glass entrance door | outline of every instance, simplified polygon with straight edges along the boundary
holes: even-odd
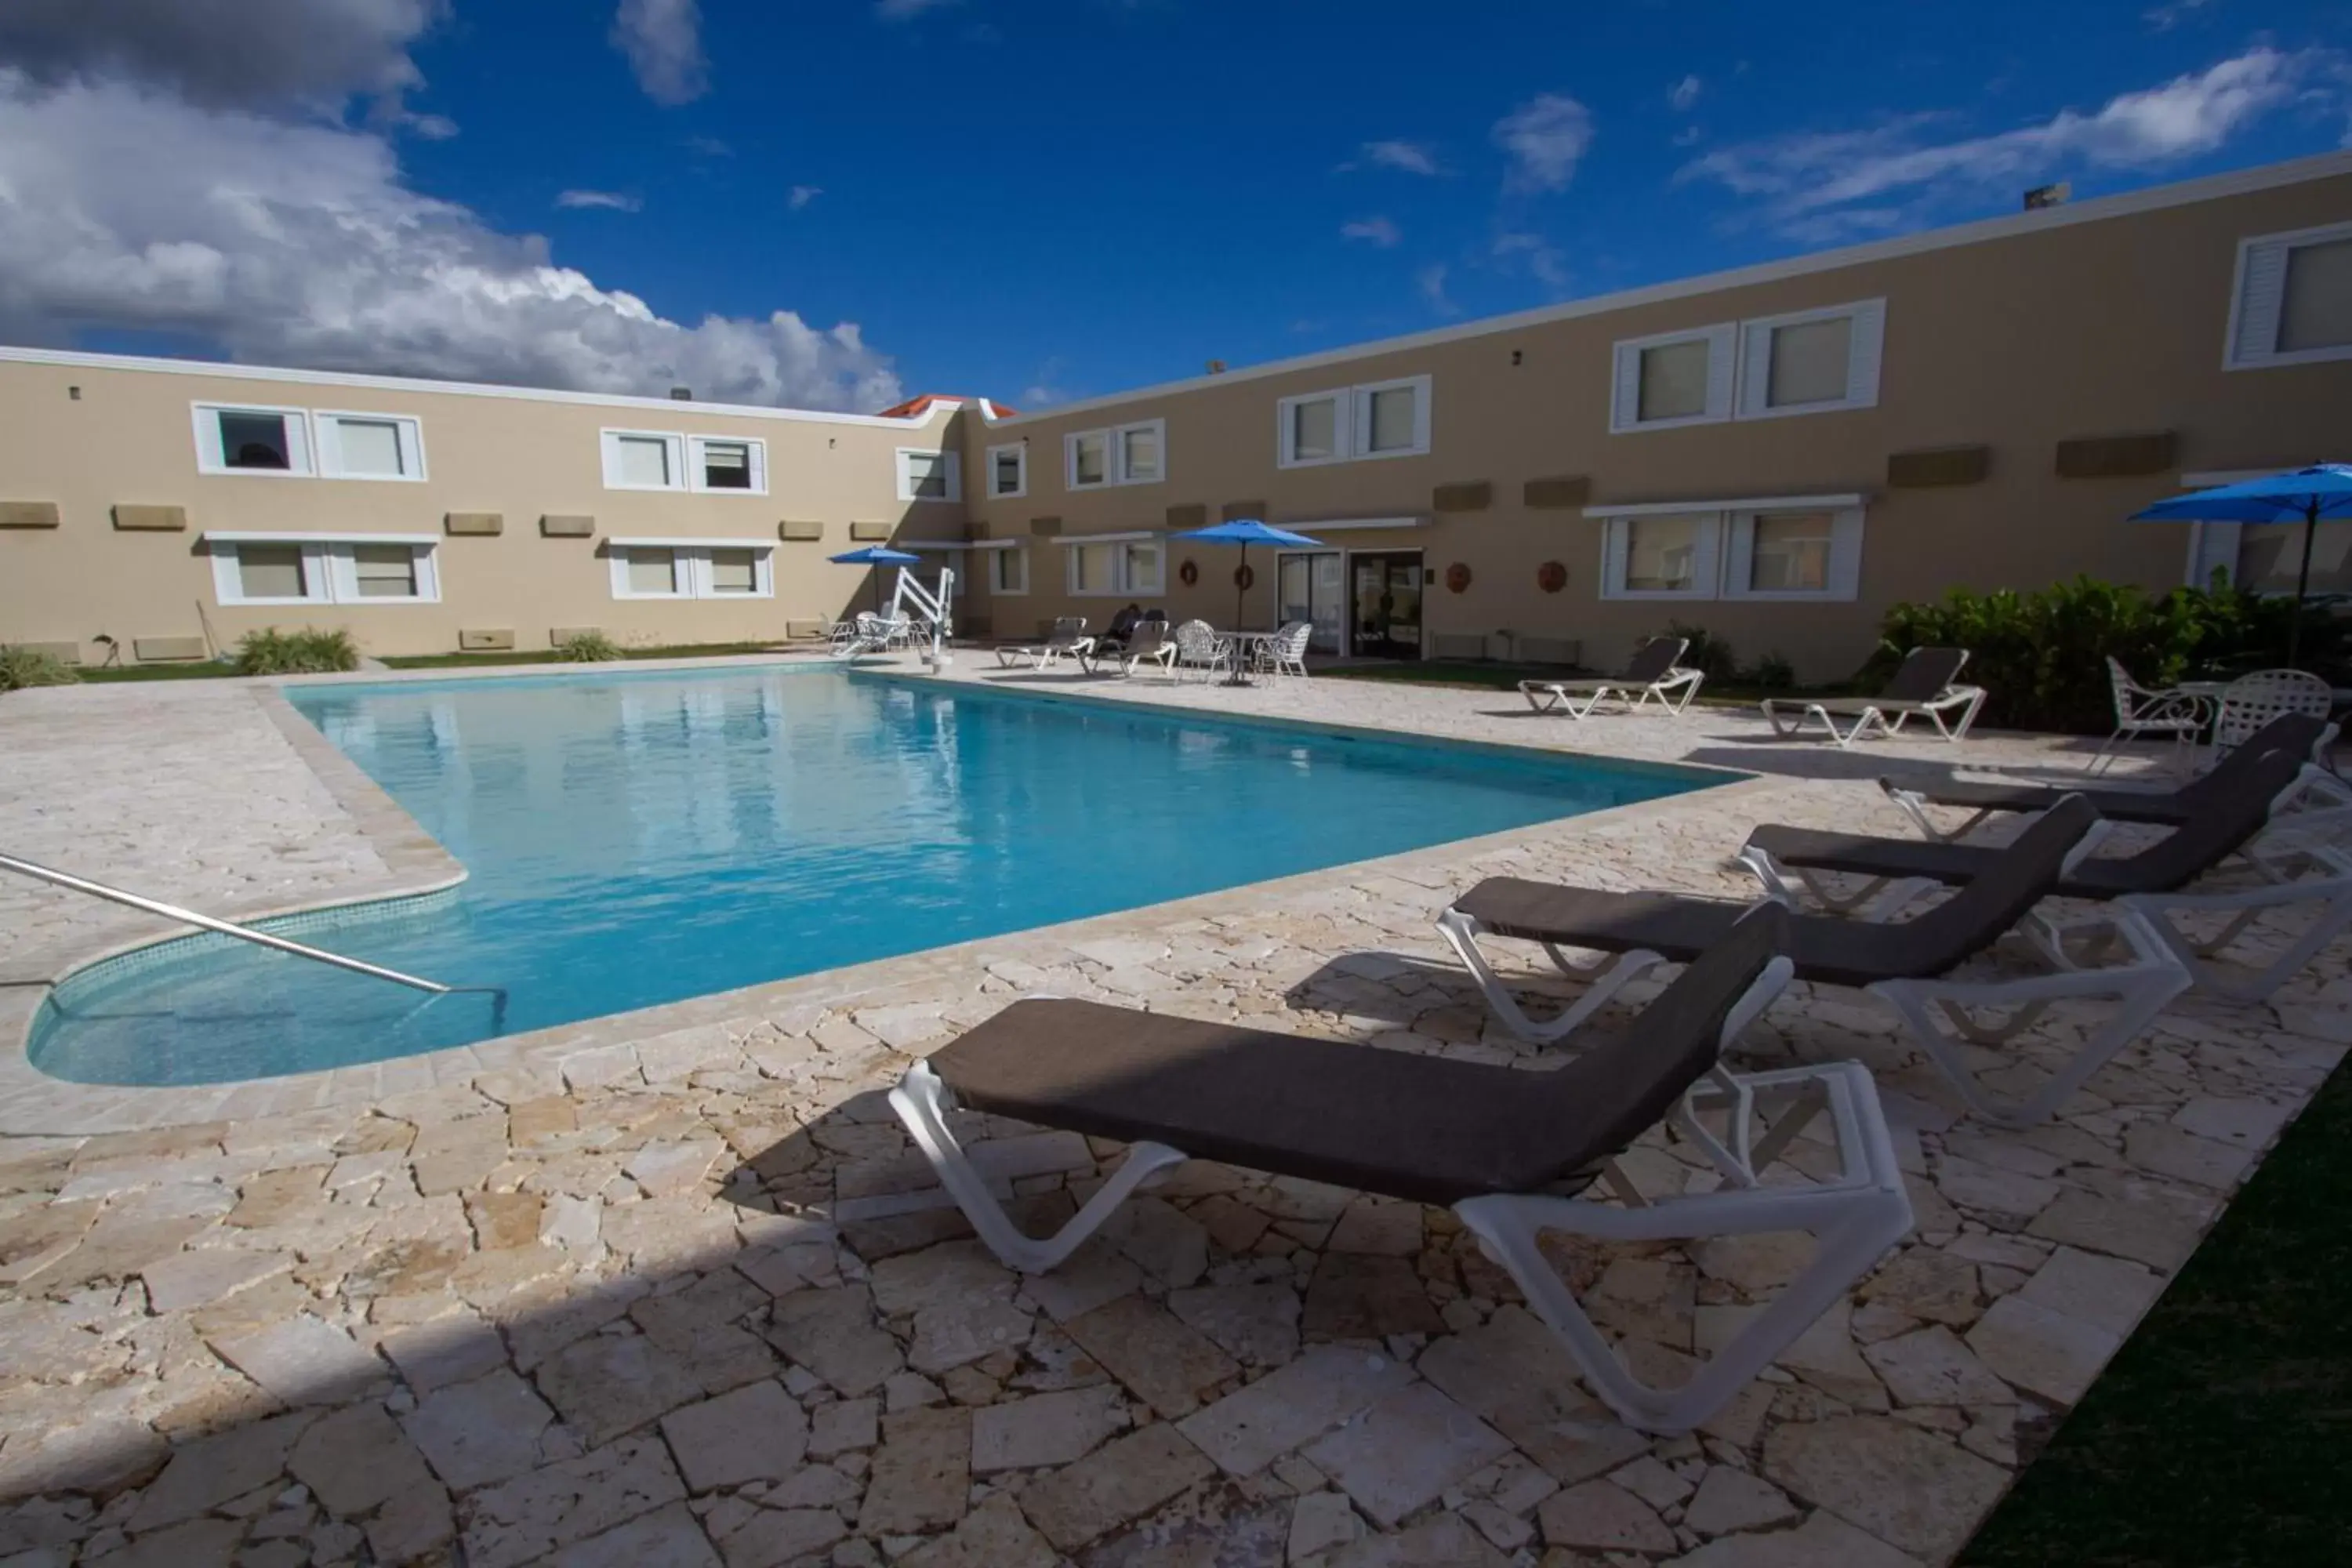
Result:
[[[1417,659],[1422,654],[1423,564],[1420,552],[1358,553],[1350,561],[1353,652],[1359,656]]]
[[[1277,563],[1281,624],[1305,620],[1312,626],[1309,650],[1335,657],[1344,652],[1345,618],[1343,560],[1339,552],[1284,552]]]

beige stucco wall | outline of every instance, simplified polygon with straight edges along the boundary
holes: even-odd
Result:
[[[1332,533],[1328,542],[1355,550],[1419,546],[1441,580],[1427,589],[1429,633],[1517,633],[1581,640],[1589,662],[1615,662],[1639,635],[1681,618],[1727,637],[1746,658],[1778,648],[1809,678],[1845,675],[1870,651],[1883,607],[1961,584],[2032,588],[2080,572],[2167,588],[2186,577],[2188,525],[2126,523],[2128,513],[2178,489],[2180,471],[2277,468],[2352,452],[2352,362],[2225,373],[2221,361],[2240,239],[2352,219],[2352,174],[2087,222],[2053,222],[2012,236],[1266,375],[1223,378],[1202,386],[964,429],[975,519],[998,538],[1025,532],[1035,517],[1060,517],[1065,537],[1164,525],[1169,507],[1263,500],[1266,521],[1312,534],[1314,520],[1420,514],[1433,525],[1403,531]],[[1577,510],[1529,510],[1520,500],[1528,479],[1588,475],[1593,501],[1712,500],[1862,491],[1869,496],[1858,598],[1848,604],[1601,599],[1602,522]],[[1874,298],[1887,300],[1880,400],[1867,409],[1611,435],[1612,345],[1620,340]],[[1276,400],[1286,395],[1425,373],[1433,378],[1431,454],[1286,471],[1276,467]],[[1166,481],[1070,494],[1062,484],[1065,433],[1148,417],[1166,419]],[[2060,439],[2170,430],[2179,437],[2176,469],[2127,479],[2057,479],[2053,453]],[[1173,551],[1164,602],[1173,616],[1234,620],[1231,549]],[[1062,550],[1041,538],[1031,544],[1031,596],[996,617],[1019,628],[1064,612],[1107,619],[1118,602],[1064,594]],[[1891,453],[1978,443],[1992,448],[1984,481],[1939,490],[1888,488]],[[985,447],[1023,438],[1031,445],[1027,497],[997,502],[983,497]],[[1492,484],[1489,510],[1434,516],[1434,488],[1471,480]],[[1263,562],[1244,616],[1260,627],[1276,616],[1272,563]],[[1535,579],[1547,560],[1569,568],[1565,590],[1545,595]],[[1444,569],[1458,561],[1473,570],[1466,593],[1447,592]],[[1201,567],[1199,585],[1184,589],[1176,570],[1189,552]]]
[[[866,573],[824,559],[853,547],[852,522],[882,522],[906,537],[961,537],[966,521],[961,504],[898,501],[896,450],[955,448],[960,412],[941,409],[920,422],[831,420],[661,401],[612,404],[100,366],[0,362],[0,500],[56,502],[57,529],[0,529],[0,643],[77,643],[95,660],[94,633],[116,636],[128,659],[135,639],[200,636],[199,605],[222,647],[261,626],[344,626],[370,654],[455,652],[460,629],[511,630],[518,648],[547,647],[551,628],[594,627],[640,646],[783,639],[788,620],[831,620],[871,594]],[[205,531],[442,534],[449,512],[503,514],[498,537],[444,537],[439,547],[441,603],[237,607],[217,604]],[[191,409],[198,402],[415,416],[421,423],[426,479],[415,482],[200,473]],[[691,601],[615,600],[604,541],[614,537],[739,538],[774,545],[774,597]],[[604,488],[599,432],[608,427],[759,438],[767,444],[767,495],[620,491]],[[119,504],[184,507],[184,532],[120,531],[111,512]],[[546,514],[593,517],[593,538],[543,538],[539,520]],[[814,542],[780,540],[782,521],[821,521],[824,537]]]

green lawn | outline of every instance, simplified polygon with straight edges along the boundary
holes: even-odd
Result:
[[[2342,1564],[2352,1561],[2352,1351],[2344,1299],[2352,1267],[2352,1073],[2336,1072],[1959,1561],[1965,1567],[2216,1568],[2220,1565]]]

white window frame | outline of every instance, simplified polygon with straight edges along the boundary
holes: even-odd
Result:
[[[605,542],[611,595],[614,600],[659,601],[743,601],[774,598],[773,542],[754,539],[698,539],[643,537],[609,539]],[[668,593],[643,593],[633,590],[628,580],[628,553],[636,550],[670,550],[677,553],[678,589]],[[712,588],[712,551],[749,551],[754,559],[755,586],[751,593],[720,593]]]
[[[1165,594],[1168,552],[1164,536],[1152,531],[1066,536],[1060,541],[1065,550],[1065,591],[1073,597],[1133,597],[1160,596]],[[1103,587],[1087,588],[1076,584],[1078,549],[1089,546],[1107,546],[1112,549],[1111,584]],[[1151,544],[1158,550],[1160,567],[1158,581],[1147,586],[1131,582],[1128,569],[1128,547],[1144,543]]]
[[[1784,417],[1868,408],[1877,405],[1883,352],[1885,302],[1883,298],[1742,321],[1736,417],[1743,420]],[[1772,333],[1779,329],[1841,319],[1850,321],[1845,396],[1838,399],[1774,407],[1769,405]]]
[[[991,548],[982,552],[989,559],[988,584],[991,595],[1003,597],[1026,597],[1030,592],[1030,559],[1028,550],[1024,546],[1009,545]],[[1019,563],[1019,587],[1005,586],[1003,582],[1003,563],[1008,560]]]
[[[334,605],[374,608],[441,603],[438,535],[282,533],[238,531],[205,533],[200,542],[211,558],[216,603],[223,607]],[[300,596],[248,596],[244,593],[236,549],[246,544],[297,546],[302,553],[304,579],[315,591]],[[362,597],[358,588],[353,550],[360,545],[405,546],[413,552],[417,593],[409,597]]]
[[[313,426],[311,447],[319,477],[373,482],[425,482],[427,479],[419,418],[413,416],[366,410],[313,410],[310,416]],[[404,472],[393,475],[349,472],[343,465],[340,426],[345,421],[394,425]]]
[[[1723,599],[1769,602],[1851,602],[1858,600],[1865,508],[1858,506],[1841,508],[1780,506],[1736,510],[1726,512],[1723,586]],[[1825,586],[1817,590],[1759,590],[1748,586],[1753,573],[1755,524],[1759,517],[1800,511],[1828,511],[1832,520]]]
[[[315,446],[307,408],[200,400],[191,405],[198,472],[208,475],[278,479],[314,478],[317,470]],[[222,413],[277,416],[286,420],[289,465],[285,470],[229,466],[223,449],[218,417]]]
[[[2228,371],[2251,370],[2352,359],[2352,344],[2283,353],[2277,350],[2288,258],[2292,250],[2310,246],[2352,240],[2352,221],[2293,231],[2248,237],[2239,241],[2224,347],[2223,368]],[[2249,347],[2248,340],[2265,346]]]
[[[1166,482],[1170,463],[1164,417],[1066,433],[1064,437],[1066,489],[1081,490]],[[1144,430],[1152,430],[1158,441],[1159,472],[1147,478],[1136,479],[1127,472],[1126,436]],[[1078,441],[1085,437],[1102,437],[1106,448],[1104,476],[1101,481],[1082,484],[1078,481],[1076,460]]]
[[[895,458],[898,497],[901,502],[942,504],[960,503],[962,499],[960,454],[944,448],[901,448],[897,449]],[[914,483],[909,459],[916,457],[937,457],[945,460],[947,494],[938,497],[924,497],[914,494]]]
[[[604,489],[666,493],[685,491],[688,489],[686,440],[681,433],[634,428],[605,427],[600,430],[600,452]],[[672,478],[668,484],[652,485],[630,483],[620,479],[619,441],[624,438],[662,441],[667,447],[667,467]]]
[[[1027,467],[1026,463],[1027,445],[1024,441],[989,447],[986,450],[986,499],[998,500],[1024,498],[1026,494]],[[1015,487],[1008,490],[996,489],[998,460],[1006,452],[1014,455],[1017,466],[1017,476]]]
[[[1318,467],[1347,462],[1425,456],[1431,449],[1432,375],[1424,374],[1289,395],[1277,400],[1277,467],[1281,468]],[[1411,389],[1415,398],[1414,441],[1411,447],[1381,451],[1371,449],[1372,399],[1375,393]],[[1302,405],[1322,401],[1335,401],[1335,453],[1328,458],[1301,458],[1297,454],[1295,410]]]
[[[766,443],[764,438],[728,435],[689,435],[686,438],[688,461],[686,466],[687,488],[694,492],[724,497],[766,497],[769,493]],[[740,446],[748,449],[751,487],[741,489],[710,486],[707,479],[706,449],[711,444]]]
[[[1635,600],[1838,603],[1858,601],[1868,498],[1860,494],[1846,494],[1631,504],[1586,508],[1585,515],[1603,522],[1599,597],[1605,600]],[[1822,591],[1755,590],[1746,586],[1752,573],[1754,521],[1759,514],[1824,510],[1832,514],[1828,584]],[[1624,584],[1632,520],[1672,515],[1704,519],[1697,530],[1692,588],[1677,590],[1627,589]]]
[[[1738,322],[1722,322],[1702,327],[1654,334],[1614,343],[1612,360],[1612,384],[1610,430],[1613,434],[1675,428],[1727,421],[1733,416],[1738,376]],[[1698,414],[1645,420],[1640,419],[1641,356],[1644,351],[1696,341],[1706,342],[1709,352],[1707,384],[1704,409]]]

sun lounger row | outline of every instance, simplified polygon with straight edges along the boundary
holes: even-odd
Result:
[[[1684,967],[1625,1031],[1540,1074],[1063,999],[1017,1002],[910,1070],[890,1097],[903,1121],[980,1236],[1010,1266],[1034,1273],[1061,1263],[1153,1177],[1193,1157],[1449,1207],[1511,1276],[1606,1401],[1630,1424],[1684,1431],[1709,1418],[1909,1230],[1912,1214],[1871,1075],[1851,1061],[1740,1073],[1722,1058],[1793,980],[1859,990],[1886,1005],[1980,1117],[2011,1127],[2045,1119],[2192,984],[2240,994],[2171,918],[2248,894],[2189,895],[2180,889],[2234,858],[2277,876],[2290,857],[2259,847],[2271,835],[2310,859],[2320,874],[2258,888],[2246,911],[2315,901],[2317,922],[2255,982],[2263,995],[2352,921],[2352,859],[2333,845],[2352,792],[2318,783],[2304,759],[2326,739],[2284,720],[2231,759],[2231,782],[2170,837],[2139,854],[2100,862],[2087,855],[2106,825],[2080,793],[2016,805],[2038,816],[2004,847],[1757,830],[1747,861],[1769,885],[1760,904],[1489,878],[1454,900],[1439,925],[1500,1020],[1521,1037],[1548,1045],[1577,1033],[1632,977],[1663,963]],[[1686,1384],[1660,1389],[1633,1375],[1536,1243],[1549,1229],[1610,1241],[1654,1241],[1802,1229],[1819,1240],[1813,1260]],[[959,1145],[949,1114],[959,1107],[1129,1143],[1127,1161],[1057,1234],[1035,1239],[1019,1231]],[[1978,1074],[1982,1048],[2011,1041],[2054,1003],[2092,1003],[2104,1016],[2040,1089],[2021,1102],[1996,1099]],[[1900,924],[1794,911],[1789,867],[1951,887],[1950,897]],[[1481,946],[1489,938],[1535,942],[1564,971],[1598,975],[1574,1005],[1539,1021],[1523,1008]],[[2039,928],[2052,973],[1982,980],[1962,972],[2053,896],[2096,900],[2095,918]],[[1719,1173],[1714,1189],[1643,1194],[1618,1155],[1661,1122],[1681,1134]],[[1802,1181],[1765,1173],[1819,1116],[1833,1173],[1811,1158]]]

